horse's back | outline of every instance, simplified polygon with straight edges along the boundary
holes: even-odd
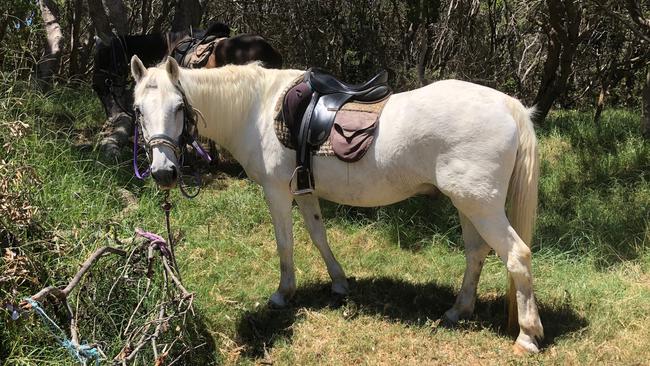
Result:
[[[241,34],[236,36],[228,38],[217,44],[215,51],[218,65],[229,64],[237,64],[239,65],[248,63],[252,61],[262,61],[263,65],[268,68],[274,68],[278,69],[282,67],[283,61],[281,54],[264,38],[257,35],[245,34]]]
[[[393,136],[410,141],[428,142],[446,146],[471,145],[481,141],[493,139],[492,143],[502,147],[504,140],[508,140],[517,135],[516,124],[512,116],[512,105],[518,105],[525,110],[517,100],[497,90],[477,84],[456,80],[443,80],[414,90],[393,95],[384,108],[380,121],[380,128],[383,132],[381,137],[388,139]]]

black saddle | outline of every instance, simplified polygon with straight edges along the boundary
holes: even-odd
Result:
[[[339,80],[332,75],[318,68],[312,68],[307,71],[304,80],[312,92],[310,102],[302,118],[298,135],[296,140],[297,146],[296,168],[289,184],[296,178],[297,189],[293,193],[297,195],[313,193],[314,181],[311,166],[312,150],[316,149],[328,139],[337,113],[344,104],[351,101],[370,102],[382,100],[390,94],[391,90],[387,84],[388,75],[384,70],[365,83],[356,85],[346,83]]]
[[[341,93],[354,96],[357,101],[372,101],[380,99],[386,95],[388,75],[386,71],[384,70],[365,83],[361,84],[349,84],[339,80],[332,75],[320,69],[313,68],[307,72],[306,78],[313,90],[323,94],[330,94]]]

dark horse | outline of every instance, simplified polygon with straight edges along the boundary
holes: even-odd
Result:
[[[199,66],[207,68],[218,67],[228,64],[244,64],[254,61],[261,61],[263,66],[270,68],[281,68],[283,60],[281,55],[261,36],[242,34],[230,37],[230,27],[221,23],[215,23],[204,31],[196,30],[192,31],[120,36],[114,37],[108,45],[98,40],[95,51],[92,85],[103,105],[112,130],[104,132],[105,137],[99,145],[106,154],[113,155],[119,147],[123,146],[131,135],[132,125],[132,101],[131,84],[129,80],[129,63],[132,56],[137,55],[146,66],[153,66],[160,62],[168,55],[175,57],[182,66],[189,66],[183,62],[190,53],[194,52],[196,45],[203,44],[207,39],[215,42],[208,57]]]

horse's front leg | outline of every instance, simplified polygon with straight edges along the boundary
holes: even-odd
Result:
[[[275,233],[278,254],[280,259],[280,282],[277,290],[271,297],[269,301],[271,305],[279,307],[285,307],[295,292],[296,288],[296,283],[293,256],[293,240],[291,211],[293,198],[291,194],[286,187],[276,187],[264,186],[265,197],[270,210]]]
[[[349,290],[348,283],[344,271],[334,256],[328,244],[327,240],[326,231],[324,226],[319,204],[318,198],[312,195],[295,197],[312,241],[318,249],[326,265],[329,275],[332,280],[332,293],[339,295],[347,295]]]

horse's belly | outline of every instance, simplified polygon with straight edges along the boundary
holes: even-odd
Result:
[[[398,202],[418,194],[432,194],[437,190],[433,185],[408,172],[387,171],[382,169],[373,169],[363,164],[363,160],[356,163],[346,163],[328,159],[322,162],[316,161],[314,165],[314,171],[316,190],[315,194],[324,199],[338,203],[352,206],[369,207],[382,206]]]

